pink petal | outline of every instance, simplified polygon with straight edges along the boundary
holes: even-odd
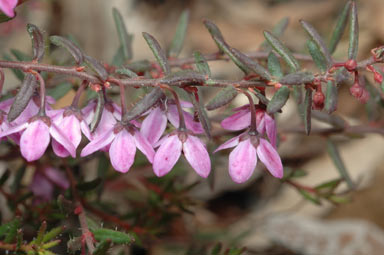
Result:
[[[113,129],[114,128],[111,129],[93,140],[85,146],[81,152],[80,156],[83,157],[87,156],[107,146],[114,140],[115,136]]]
[[[146,138],[138,131],[136,131],[134,135],[135,141],[135,143],[138,149],[146,156],[149,161],[150,162],[152,163],[154,158],[155,152],[152,146]]]
[[[0,110],[3,110],[4,112],[8,112],[10,108],[14,101],[14,98],[10,98],[8,99],[7,99],[3,101],[0,102]]]
[[[34,99],[30,100],[27,106],[24,110],[12,123],[20,124],[26,122],[32,117],[36,115],[38,113],[39,109],[33,101],[35,100],[32,100]]]
[[[232,109],[232,111],[248,110],[247,109],[249,110],[250,106],[249,108],[249,104],[245,104],[245,105],[238,107]]]
[[[219,146],[213,153],[216,153],[218,151],[237,146],[239,143],[239,139],[241,135],[234,137],[228,140],[224,143]]]
[[[256,119],[257,131],[261,134],[263,135],[265,132],[265,117],[264,119],[265,112],[263,111],[256,111]]]
[[[266,167],[268,170],[274,177],[281,178],[283,177],[283,168],[280,156],[279,155],[275,149],[267,140],[260,138],[260,140],[259,144],[257,148],[257,154],[260,159]]]
[[[187,129],[192,131],[193,133],[198,134],[203,133],[204,131],[200,123],[193,120],[193,116],[190,113],[183,111],[185,122]],[[177,108],[175,105],[170,105],[168,108],[167,116],[169,121],[177,128],[179,127],[179,116]]]
[[[117,121],[112,112],[109,111],[105,109],[104,108],[101,119],[98,126],[94,132],[93,134],[94,138],[96,138],[108,131],[108,130],[113,129],[113,128]]]
[[[153,162],[153,169],[155,173],[158,177],[161,177],[167,174],[174,166],[179,158],[181,154],[182,147],[182,143],[178,137],[177,135],[170,135],[172,136],[168,136],[160,146],[155,155]]]
[[[27,128],[29,124],[26,122],[23,123],[19,125],[15,126],[12,127],[8,125],[9,127],[9,128],[0,133],[0,138],[14,134],[22,131]]]
[[[34,194],[37,197],[41,198],[44,202],[48,201],[52,199],[53,195],[54,188],[52,184],[43,174],[38,171],[36,171],[33,177],[32,181],[30,185],[30,189]]]
[[[246,139],[238,144],[238,146],[230,153],[229,158],[229,173],[233,181],[237,183],[242,183],[248,180],[251,176],[256,166],[257,162],[256,150],[252,144],[251,145],[250,139]]]
[[[131,134],[127,130],[123,129],[117,134],[116,134],[115,138],[111,144],[109,152],[110,158],[111,163],[115,170],[120,172],[125,173],[129,170],[132,165],[134,161],[136,150],[135,140]]]
[[[144,137],[148,140],[151,145],[155,144],[160,138],[164,132],[166,128],[167,122],[167,118],[164,112],[158,107],[155,107],[144,120],[141,127],[140,131]]]
[[[84,117],[86,122],[89,124],[91,123],[93,118],[96,105],[96,101],[95,100],[91,100],[84,108],[82,108],[81,112]]]
[[[201,141],[200,139],[194,136],[188,135],[188,137],[186,141],[183,145],[183,151],[185,156],[187,160],[194,169],[195,170],[197,174],[204,178],[208,177],[209,174],[211,169],[211,164],[210,157],[205,146]]]
[[[232,115],[224,119],[221,123],[221,125],[224,129],[238,131],[236,130],[241,130],[246,128],[250,125],[251,119],[251,114],[249,110],[250,109],[244,109],[239,111]]]
[[[193,106],[193,104],[192,103],[188,101],[180,100],[180,103],[181,107],[186,108],[192,108]]]
[[[265,121],[266,131],[268,138],[271,144],[275,149],[276,147],[277,133],[276,124],[275,120],[270,116],[266,113],[265,114],[265,118],[264,116]]]
[[[68,139],[70,141],[71,141],[75,148],[77,148],[81,141],[82,136],[81,133],[80,122],[78,118],[74,115],[72,114],[63,118],[63,119],[60,125],[60,129],[63,133]]]
[[[85,120],[82,120],[80,123],[80,127],[82,132],[87,138],[88,140],[92,140],[93,138],[93,137],[90,130],[88,125]]]
[[[62,145],[65,150],[74,158],[76,157],[76,149],[72,142],[68,139],[66,135],[57,127],[55,123],[51,123],[51,125],[49,129],[49,131],[53,139],[57,142]],[[61,155],[61,153],[57,154],[56,155],[60,157]],[[64,157],[68,156],[64,154],[66,156],[62,156]]]
[[[65,189],[69,188],[70,185],[68,180],[65,174],[57,169],[52,167],[48,167],[44,169],[44,173],[49,180],[59,187],[63,189]]]
[[[41,120],[36,120],[31,122],[25,130],[21,136],[20,143],[20,150],[22,155],[26,160],[30,162],[39,159],[45,152],[49,144],[50,140],[49,127]]]
[[[53,151],[57,156],[64,158],[69,156],[71,154],[65,149],[66,148],[54,139],[52,139],[52,143],[51,143]]]
[[[13,17],[15,16],[14,9],[16,7],[18,0],[1,0],[0,3],[0,9],[3,13],[9,17]]]

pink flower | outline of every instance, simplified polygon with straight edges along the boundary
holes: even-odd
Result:
[[[15,16],[14,9],[17,6],[18,0],[1,0],[0,3],[0,9],[5,15],[9,17],[13,17]]]
[[[135,126],[130,124],[127,125],[117,122],[114,127],[102,133],[100,133],[98,137],[93,139],[81,152],[81,156],[84,157],[89,155],[108,146],[109,146],[109,152],[111,164],[117,171],[125,173],[129,170],[133,163],[136,151],[136,146],[146,157],[152,163],[155,152],[150,144],[144,136],[139,132]]]
[[[13,134],[17,133],[22,132],[20,140],[20,148],[22,156],[28,161],[33,161],[39,159],[45,152],[49,144],[50,140],[50,136],[59,143],[69,152],[72,157],[76,157],[76,150],[73,145],[60,130],[51,120],[49,117],[45,117],[35,116],[28,121],[16,126],[10,128],[4,132],[0,134],[0,138]]]
[[[242,134],[241,135],[234,137],[218,147],[214,152],[225,149],[235,147],[235,149],[229,154],[229,173],[233,181],[237,183],[242,183],[248,180],[251,176],[257,164],[257,156],[261,160],[268,170],[275,178],[283,178],[283,166],[279,155],[274,147],[266,140],[262,138],[258,138],[254,135]]]
[[[233,109],[236,113],[224,119],[221,123],[221,125],[224,129],[236,131],[245,129],[249,127],[251,122],[251,113],[248,105],[244,105],[244,106]],[[257,131],[262,135],[266,133],[268,138],[273,146],[276,148],[277,132],[275,120],[262,109],[256,108],[256,115]]]
[[[177,107],[172,101],[168,100],[167,102],[160,105],[152,109],[142,123],[140,131],[147,138],[149,142],[153,145],[157,143],[164,132],[166,128],[168,119],[174,127],[179,128],[179,116],[178,112]],[[194,134],[199,134],[204,132],[200,122],[195,121],[192,115],[185,111],[183,113],[187,129],[191,130]],[[192,107],[191,103],[184,101],[181,102],[182,107]]]
[[[32,181],[30,185],[30,189],[38,200],[37,202],[45,202],[49,201],[53,198],[54,186],[58,187],[65,190],[65,189],[69,188],[69,182],[64,174],[58,170],[52,167],[47,167],[40,170],[36,170],[33,177]]]
[[[199,176],[205,178],[209,175],[211,168],[211,164],[209,155],[206,149],[204,144],[195,136],[180,131],[171,134],[160,140],[161,144],[155,155],[153,163],[153,169],[156,175],[160,177],[166,175],[174,166],[178,160],[183,150],[184,155],[189,163]]]
[[[92,136],[87,123],[85,121],[80,111],[69,108],[65,109],[57,110],[55,116],[53,117],[53,121],[62,132],[73,145],[76,149],[79,145],[81,141],[82,137],[82,133],[91,141]],[[66,157],[71,154],[59,143],[54,139],[52,142],[52,147],[55,154],[61,157]]]

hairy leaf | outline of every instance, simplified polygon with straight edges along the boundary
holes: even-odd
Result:
[[[297,72],[295,73],[291,73],[281,78],[279,82],[282,84],[290,85],[301,84],[312,83],[314,79],[314,75],[310,72]]]
[[[124,68],[121,68],[117,70],[116,69],[116,73],[123,75],[125,75],[131,78],[134,78],[139,76],[134,72],[128,69],[123,67]]]
[[[307,88],[306,91],[304,103],[304,125],[306,134],[309,135],[311,130],[311,116],[312,110],[311,112],[312,106],[312,90],[311,88]]]
[[[283,36],[282,35],[286,29],[289,23],[289,19],[288,17],[284,17],[273,27],[271,33],[277,37]],[[267,43],[269,42],[265,40],[261,45],[260,48],[266,50],[264,51],[268,51],[272,50],[272,47]]]
[[[251,71],[263,78],[265,80],[270,81],[271,79],[271,75],[268,70],[267,70],[261,65],[247,56],[241,52],[234,48],[232,48],[230,49],[233,55],[245,66]]]
[[[101,119],[105,103],[103,93],[102,91],[98,91],[97,96],[97,104],[94,116],[92,121],[90,125],[90,131],[93,132],[95,131],[99,124]]]
[[[104,82],[108,77],[108,73],[104,66],[99,61],[92,57],[87,55],[84,55],[84,59],[86,63]]]
[[[125,23],[118,9],[115,8],[114,7],[112,11],[115,24],[119,39],[123,54],[125,60],[128,60],[132,58],[132,43],[133,35],[129,34],[127,31]]]
[[[156,39],[151,35],[145,32],[142,32],[143,36],[150,48],[155,56],[156,59],[163,71],[167,76],[168,73],[169,75],[171,70],[165,53]]]
[[[197,112],[200,123],[201,123],[206,135],[210,140],[211,138],[210,127],[211,129],[210,121],[206,112],[206,110],[202,101],[204,99],[203,98],[201,90],[203,88],[197,88],[198,90],[198,94],[199,101],[197,101],[197,99],[195,95],[193,94],[189,94],[191,100],[193,104],[195,111]]]
[[[356,1],[352,0],[351,2],[350,17],[350,24],[349,39],[348,58],[351,59],[356,59],[358,51],[359,31],[359,29],[357,11]]]
[[[329,113],[335,112],[337,108],[337,104],[338,92],[336,84],[332,81],[328,81],[326,89],[325,104],[325,110]]]
[[[214,97],[214,98],[210,100],[206,106],[206,109],[210,111],[221,107],[227,104],[233,100],[237,95],[238,93],[236,89],[232,87],[226,87],[218,92]]]
[[[33,57],[34,60],[40,61],[43,59],[45,51],[45,41],[43,33],[38,27],[32,24],[27,24],[27,30],[29,34],[32,41]]]
[[[71,54],[75,61],[77,65],[83,64],[82,63],[84,59],[84,56],[80,48],[74,43],[70,40],[66,38],[59,36],[50,36],[50,42],[59,47],[63,47],[64,48]]]
[[[274,77],[279,78],[283,77],[283,72],[282,72],[279,58],[276,56],[274,52],[270,52],[270,53],[268,56],[268,69],[269,71]]]
[[[175,34],[168,51],[168,55],[171,57],[177,57],[180,53],[182,49],[185,38],[187,32],[187,28],[189,20],[189,11],[185,9],[180,16],[177,28]]]
[[[101,228],[93,230],[92,231],[94,235],[94,236],[97,241],[102,241],[109,240],[117,244],[129,244],[134,243],[135,239],[134,235],[121,232],[109,229]]]
[[[319,50],[319,49],[315,43],[311,40],[308,40],[307,43],[307,47],[310,54],[317,67],[323,72],[325,72],[327,69],[327,65],[326,61],[324,57]]]
[[[289,97],[290,91],[290,90],[287,86],[283,86],[277,91],[276,91],[272,98],[267,106],[267,113],[271,115],[279,111],[286,103]]]
[[[211,73],[210,68],[206,60],[201,52],[197,51],[195,53],[194,51],[195,64],[199,72],[207,76],[207,77],[211,77]]]
[[[345,30],[348,20],[348,18],[350,10],[351,3],[352,2],[348,1],[339,16],[336,22],[336,24],[331,37],[329,45],[329,50],[331,54],[334,53],[335,50]]]

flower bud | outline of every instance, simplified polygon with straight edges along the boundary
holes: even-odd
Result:
[[[350,89],[350,91],[351,95],[358,99],[362,96],[364,90],[360,85],[358,81],[356,81]]]
[[[365,89],[361,89],[363,90],[362,95],[358,98],[359,102],[364,104],[367,103],[368,99],[369,101],[370,96],[369,92]]]
[[[377,83],[381,84],[383,80],[383,76],[378,72],[375,72],[374,75],[374,79]]]
[[[316,110],[322,110],[324,106],[324,103],[325,97],[322,91],[318,91],[314,94],[313,99],[313,108]]]
[[[357,64],[356,60],[352,59],[349,59],[349,60],[345,62],[344,67],[350,72],[355,71],[355,70],[357,66]]]

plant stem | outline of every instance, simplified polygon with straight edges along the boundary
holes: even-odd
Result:
[[[71,106],[75,108],[78,108],[79,101],[82,94],[87,86],[89,82],[87,80],[83,80],[81,84],[76,92],[76,93],[72,102]]]

